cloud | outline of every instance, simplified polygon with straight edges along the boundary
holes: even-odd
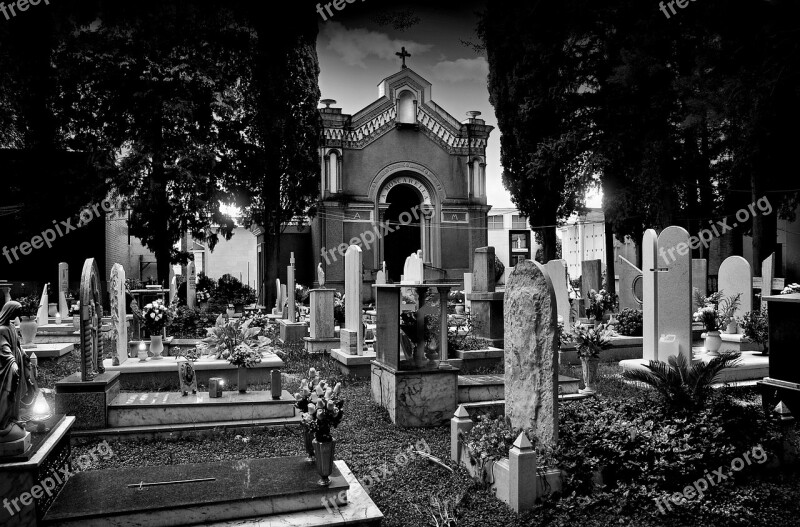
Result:
[[[386,60],[399,60],[395,53],[400,51],[401,47],[405,47],[412,56],[423,54],[431,50],[433,46],[410,41],[393,39],[386,34],[361,28],[348,29],[343,24],[331,21],[326,23],[321,33],[322,38],[328,41],[327,48],[340,56],[344,63],[351,66],[367,67],[364,61],[371,56]]]
[[[487,61],[483,56],[470,59],[461,58],[454,61],[442,61],[433,66],[434,75],[441,80],[454,83],[467,82],[471,82],[486,83],[489,72],[489,66]]]

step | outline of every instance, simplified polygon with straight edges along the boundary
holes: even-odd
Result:
[[[458,380],[458,391],[459,403],[471,403],[500,400],[504,399],[504,375],[459,375]],[[559,375],[559,395],[575,394],[578,393],[580,381],[576,379],[563,375]]]
[[[326,514],[325,503],[333,499],[339,508],[345,509],[350,485],[342,473],[338,462],[333,468],[330,486],[321,486],[315,464],[307,462],[304,456],[292,456],[177,465],[159,465],[78,472],[70,478],[45,515],[44,523],[48,525],[86,527],[113,525],[117,527],[153,527],[187,525],[264,517],[268,525],[272,519],[281,524],[280,515],[319,510]],[[141,483],[166,483],[155,486],[136,486]]]
[[[261,419],[239,420],[177,424],[152,425],[106,428],[95,430],[82,430],[72,431],[72,439],[85,438],[93,441],[136,440],[174,439],[181,437],[195,437],[216,434],[222,431],[236,433],[253,433],[270,427],[281,426],[298,426],[302,423],[299,414],[292,417]]]
[[[294,397],[284,390],[281,399],[273,400],[269,392],[261,391],[253,391],[242,394],[230,391],[226,392],[219,398],[210,398],[207,392],[184,396],[177,392],[121,393],[113,400],[108,409],[108,424],[111,428],[156,425],[168,425],[276,418],[294,417]]]

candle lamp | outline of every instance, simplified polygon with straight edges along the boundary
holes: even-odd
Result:
[[[223,394],[224,386],[224,380],[221,378],[209,378],[209,398],[221,398]]]

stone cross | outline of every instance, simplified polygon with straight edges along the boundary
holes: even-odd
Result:
[[[657,261],[658,283],[658,332],[660,336],[674,335],[678,345],[678,351],[691,363],[693,356],[691,344],[692,318],[692,291],[691,252],[689,246],[689,233],[682,227],[670,226],[658,235],[658,257]],[[664,354],[659,348],[658,360],[666,361],[669,355],[675,354],[671,351]]]
[[[648,360],[659,360],[658,349],[659,338],[658,323],[658,287],[659,275],[657,270],[658,264],[658,236],[655,230],[649,229],[644,232],[642,245],[643,291],[642,295],[643,305],[643,359]]]
[[[363,266],[363,256],[361,248],[355,245],[350,245],[345,254],[345,325],[340,330],[341,351],[354,355],[363,355],[363,348],[364,344],[361,296],[361,290]]]
[[[567,262],[562,259],[548,261],[545,268],[552,282],[556,297],[557,313],[561,317],[565,332],[572,332],[572,327],[570,317],[570,310],[568,282],[568,277]]]
[[[752,269],[750,263],[744,258],[740,256],[730,256],[721,263],[718,273],[718,291],[721,291],[725,297],[730,297],[735,295],[741,293],[740,304],[733,316],[741,317],[746,313],[753,310],[753,304]]]
[[[474,256],[472,280],[472,292],[476,293],[489,292],[495,292],[496,288],[495,275],[496,275],[495,260],[495,248],[490,246],[475,249]]]
[[[402,69],[406,69],[407,67],[406,62],[406,58],[410,58],[411,54],[407,52],[405,47],[402,47],[400,52],[395,53],[396,55],[402,59]]]
[[[68,316],[69,310],[66,298],[69,288],[69,264],[61,262],[58,267],[59,272],[58,293],[58,311],[64,320]]]
[[[128,356],[127,311],[126,313],[126,274],[122,265],[115,263],[112,267],[110,277],[110,290],[111,317],[116,339],[116,345],[113,356],[112,365],[117,366],[122,364],[127,360]]]
[[[80,290],[80,307],[81,311],[80,322],[81,348],[81,380],[84,382],[93,380],[96,374],[104,372],[100,347],[100,337],[102,310],[100,280],[97,266],[94,258],[90,258],[85,261],[82,271]]]
[[[197,281],[196,268],[194,261],[190,261],[186,268],[186,281],[187,285],[186,290],[186,299],[187,307],[192,308],[196,308],[196,285]]]
[[[291,324],[296,322],[295,291],[295,262],[294,253],[290,252],[290,264],[287,268],[287,283],[288,305],[288,320]]]
[[[514,428],[527,429],[533,427],[534,434],[543,445],[555,446],[558,434],[558,365],[557,302],[553,285],[544,267],[537,262],[523,259],[511,272],[506,285],[504,304],[505,348],[505,413]]]
[[[620,310],[627,309],[633,309],[638,310],[642,308],[642,298],[641,294],[642,282],[642,272],[639,268],[622,256],[618,256],[618,265],[620,279],[619,284],[619,300]]]

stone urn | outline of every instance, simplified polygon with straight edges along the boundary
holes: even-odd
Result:
[[[599,357],[581,357],[580,359],[582,368],[582,372],[585,388],[580,390],[581,394],[591,395],[596,393],[596,384],[599,361]]]
[[[320,442],[315,439],[312,442],[315,455],[316,468],[321,478],[317,483],[321,486],[329,486],[331,482],[329,477],[333,471],[335,446],[335,440]]]
[[[38,323],[35,317],[20,317],[20,329],[22,336],[22,346],[35,347],[33,344],[38,328]]]
[[[162,354],[164,350],[163,337],[162,335],[151,335],[150,339],[150,351],[152,354],[152,360],[160,360],[164,358]]]
[[[719,355],[719,350],[721,346],[722,342],[718,329],[713,331],[707,331],[704,344],[704,348],[709,355],[715,356]]]
[[[248,372],[246,367],[238,367],[237,371],[238,377],[238,387],[239,393],[247,393],[248,377]]]

